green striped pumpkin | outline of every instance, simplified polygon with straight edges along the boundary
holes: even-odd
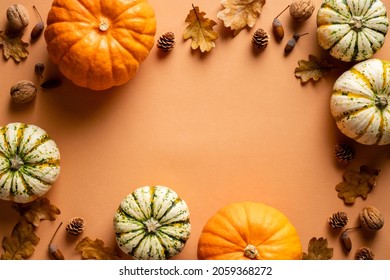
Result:
[[[11,123],[7,125],[0,127],[0,199],[13,201],[19,203],[26,203],[31,201],[46,194],[58,177],[60,170],[60,154],[56,144],[43,129],[34,125],[28,125],[21,123]]]
[[[189,238],[191,230],[189,210],[186,204],[174,191],[167,187],[163,186],[146,186],[137,189],[126,197],[121,203],[114,216],[114,229],[118,246],[122,251],[136,259],[145,260],[149,259],[160,260],[168,259],[182,251],[186,242]]]
[[[376,144],[381,145],[390,144],[390,62],[377,59],[369,59],[357,64],[342,74],[336,81],[334,85],[330,103],[331,112],[339,129],[347,136],[362,144],[371,145]]]
[[[383,46],[389,25],[386,8],[380,0],[324,0],[317,14],[317,38],[320,46],[331,54],[335,58],[346,62],[353,61],[361,61],[371,57]]]

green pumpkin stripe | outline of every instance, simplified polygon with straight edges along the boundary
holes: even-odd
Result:
[[[33,195],[34,193],[31,187],[24,179],[20,174],[19,172],[12,172],[7,175],[10,176],[6,179],[11,181],[10,185],[9,192],[10,197],[14,197],[18,196],[23,193],[29,196]],[[1,186],[4,187],[4,186],[5,185]]]
[[[145,197],[143,197],[141,192],[133,192],[131,195],[135,203],[135,205],[132,204],[131,206],[133,210],[138,213],[141,213],[143,217],[141,221],[145,221],[152,217],[159,221],[163,220],[178,204],[182,200],[178,197],[173,201],[168,198],[173,194],[169,191],[165,192],[162,199],[163,203],[156,203],[156,198],[160,195],[156,191],[159,187],[150,187],[149,190],[150,198],[148,201],[144,201]],[[130,218],[139,219],[130,213],[125,213],[126,216]],[[160,210],[169,203],[171,204],[162,212]],[[176,217],[183,213],[182,211],[175,216]],[[145,210],[144,204],[147,206]],[[172,220],[172,217],[169,219]]]
[[[11,123],[0,128],[0,157],[2,165],[0,172],[0,179],[2,183],[0,187],[0,198],[13,201],[20,203],[25,203],[34,200],[36,197],[44,195],[55,181],[59,173],[60,168],[60,157],[58,149],[55,143],[47,134],[44,130],[34,125],[28,125],[21,123]]]
[[[121,203],[114,218],[114,225],[117,241],[122,250],[137,259],[167,259],[181,251],[189,237],[190,233],[189,215],[187,207],[184,201],[179,198],[176,193],[165,187],[159,186],[152,186],[150,187],[144,187],[136,190],[126,198]]]
[[[16,140],[15,147],[16,145],[16,149],[15,153],[19,155],[20,149],[20,144],[22,140],[24,135],[25,129],[28,126],[24,124],[20,124],[17,129],[16,132]]]
[[[320,9],[323,13],[321,13],[321,19],[324,19],[327,24],[319,24],[325,28],[330,28],[330,26],[340,26],[339,29],[334,28],[330,34],[324,33],[328,38],[326,45],[322,44],[322,47],[327,50],[338,59],[349,61],[355,61],[363,60],[371,56],[375,53],[382,47],[388,28],[387,13],[382,3],[376,0],[368,1],[354,1],[352,2],[342,1],[342,3],[334,1],[324,1]],[[349,28],[345,28],[347,24]],[[366,49],[370,50],[368,53]]]
[[[40,174],[38,175],[33,172],[27,167],[22,167],[19,171],[23,176],[24,179],[24,176],[28,176],[36,180],[43,185],[46,185],[48,186],[53,182],[44,180],[45,176],[45,175],[49,174],[51,170],[50,170],[44,174]]]
[[[376,116],[372,115],[370,120],[367,124],[365,128],[359,133],[355,139],[357,140],[363,137],[368,131],[368,130],[374,121],[375,117]],[[380,142],[383,136],[383,131],[385,131],[381,128],[382,126],[380,125],[378,129],[378,132],[376,136],[377,138],[376,144]],[[381,117],[380,121],[382,125],[383,123],[383,117]]]
[[[8,132],[8,128],[9,127],[5,126],[0,129],[0,137],[1,135],[3,145],[0,145],[1,152],[7,157],[7,158],[11,156],[10,152],[11,150],[11,146],[9,142],[8,143],[8,138],[6,136],[7,130]]]
[[[130,253],[134,256],[139,248],[146,243],[153,243],[157,241],[163,250],[162,255],[158,256],[166,259],[174,255],[181,250],[188,239],[183,236],[183,238],[179,238],[163,231],[162,230],[163,226],[154,233],[150,233],[142,232],[143,236],[133,248]],[[148,250],[146,253],[149,258],[153,258],[152,250],[154,246],[145,246]],[[138,235],[130,239],[125,242],[126,243],[132,242]]]
[[[35,140],[35,142],[32,147],[28,150],[27,151],[21,150],[23,151],[21,155],[22,158],[28,161],[31,157],[32,152],[33,152],[36,150],[43,144],[51,139],[47,134],[43,134],[40,138]],[[25,143],[25,145],[31,141],[31,136],[30,136]]]

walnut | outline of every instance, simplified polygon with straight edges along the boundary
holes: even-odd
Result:
[[[13,86],[12,86],[10,90],[10,94],[12,99],[15,103],[25,103],[32,100],[35,96],[37,91],[37,89],[33,82],[25,80],[22,80],[17,83]]]
[[[7,28],[7,32],[13,34],[15,34],[21,32],[29,23],[29,15],[27,10],[23,5],[17,4],[13,4],[8,8],[6,13],[8,22]]]
[[[295,20],[299,21],[303,21],[308,19],[312,15],[315,8],[314,4],[312,0],[294,0],[289,9],[290,14]]]
[[[372,206],[368,206],[363,208],[359,215],[360,221],[361,226],[365,229],[371,231],[376,231],[382,228],[384,224],[384,219],[382,213],[376,208]]]

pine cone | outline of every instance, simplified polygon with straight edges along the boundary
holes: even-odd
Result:
[[[328,222],[333,229],[336,229],[344,227],[347,224],[348,220],[347,214],[344,212],[340,212],[339,210],[339,212],[332,214],[333,215],[329,217]]]
[[[270,37],[268,33],[262,29],[261,28],[257,30],[256,31],[253,35],[252,40],[253,45],[257,48],[259,49],[263,49],[266,48],[270,39]]]
[[[85,225],[84,219],[79,217],[75,217],[71,219],[70,219],[67,225],[66,230],[69,234],[76,236],[81,234],[84,231]]]
[[[356,250],[355,255],[355,260],[374,260],[375,255],[374,254],[370,248],[366,247],[359,248],[361,249]]]
[[[352,161],[355,157],[355,151],[353,148],[353,147],[346,143],[340,143],[335,146],[335,155],[338,161],[342,163],[348,163]]]
[[[172,50],[175,44],[175,36],[173,32],[167,32],[160,36],[159,40],[158,38],[157,46],[158,48],[166,52]]]

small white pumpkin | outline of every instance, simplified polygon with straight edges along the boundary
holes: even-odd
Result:
[[[137,189],[126,197],[121,203],[114,216],[114,229],[118,246],[122,251],[136,259],[140,259],[145,260],[150,259],[159,260],[168,259],[182,251],[190,235],[191,230],[189,209],[186,204],[174,191],[167,187],[163,186],[146,186]]]
[[[390,144],[390,62],[378,59],[370,59],[357,64],[342,74],[335,82],[330,102],[330,109],[338,127],[342,133],[360,143],[368,145],[376,144],[383,145]]]
[[[379,0],[324,0],[317,14],[317,38],[320,46],[329,52],[335,58],[346,62],[353,61],[361,61],[371,57],[383,46],[388,29],[389,24],[385,5]]]
[[[60,170],[60,154],[56,144],[43,129],[34,125],[28,125],[21,123],[11,123],[0,128],[0,199],[13,201],[19,203],[25,203],[30,202],[46,194],[58,177]]]

